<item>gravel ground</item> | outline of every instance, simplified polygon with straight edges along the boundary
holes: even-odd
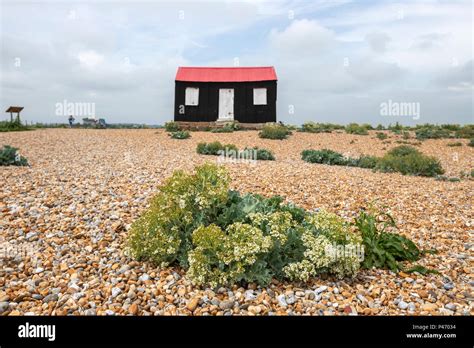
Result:
[[[223,134],[194,132],[189,140],[171,140],[163,130],[106,130],[47,129],[28,132],[0,133],[0,145],[7,144],[18,147],[31,163],[31,168],[0,167],[0,240],[1,248],[0,291],[0,315],[190,315],[469,315],[474,313],[472,289],[474,284],[472,267],[473,195],[474,181],[464,178],[459,183],[391,174],[375,173],[365,169],[309,164],[300,159],[301,150],[309,148],[328,148],[353,156],[361,154],[381,155],[396,144],[400,138],[391,134],[387,143],[377,139],[374,132],[367,136],[348,135],[343,133],[323,134],[296,133],[285,141],[259,139],[256,130]],[[191,170],[194,166],[217,158],[195,154],[197,142],[214,140],[243,146],[259,146],[273,150],[278,160],[271,162],[225,164],[231,172],[235,189],[269,195],[278,194],[306,208],[322,207],[349,218],[374,200],[389,207],[399,226],[401,233],[411,238],[422,248],[436,248],[440,254],[426,256],[420,263],[440,271],[441,275],[418,276],[379,270],[360,272],[356,279],[340,281],[330,278],[318,278],[308,283],[272,283],[267,289],[254,286],[211,289],[193,287],[180,269],[175,268],[159,269],[150,264],[136,262],[124,256],[122,250],[129,226],[146,207],[147,199],[156,191],[159,184],[177,168]],[[449,176],[457,176],[474,168],[474,148],[445,146],[452,140],[427,140],[418,147],[421,151],[440,159]]]

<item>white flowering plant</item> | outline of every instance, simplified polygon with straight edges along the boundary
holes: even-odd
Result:
[[[169,178],[151,200],[149,209],[131,226],[126,251],[133,258],[150,261],[160,266],[178,265],[187,270],[187,274],[194,284],[216,286],[253,282],[266,286],[273,278],[284,280],[306,281],[323,273],[333,275],[339,278],[354,277],[362,266],[364,248],[372,246],[364,241],[355,223],[350,224],[335,214],[323,210],[308,211],[291,203],[285,203],[282,197],[276,196],[267,198],[256,194],[241,194],[236,191],[229,190],[230,177],[224,167],[212,164],[206,164],[196,168],[194,175],[178,170]]]

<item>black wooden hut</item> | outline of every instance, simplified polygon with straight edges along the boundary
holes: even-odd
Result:
[[[175,103],[174,120],[184,122],[227,122],[235,120],[241,123],[255,123],[276,122],[277,78],[274,67],[179,67],[177,73],[175,81]]]

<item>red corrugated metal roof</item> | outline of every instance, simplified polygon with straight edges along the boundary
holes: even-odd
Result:
[[[270,81],[277,80],[276,73],[274,67],[270,66],[271,67],[179,67],[176,76],[176,81],[197,82],[239,82],[262,81]]]

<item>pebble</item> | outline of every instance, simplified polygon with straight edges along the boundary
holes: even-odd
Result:
[[[261,307],[259,306],[249,306],[248,309],[248,311],[254,314],[259,314],[261,311]]]
[[[423,303],[422,310],[431,312],[437,310],[438,306],[436,304],[432,303],[425,303],[424,305]]]
[[[443,286],[445,290],[450,290],[454,288],[454,285],[451,283],[447,283],[443,285]]]
[[[286,299],[284,294],[280,294],[282,295],[278,295],[277,298],[279,305],[285,307],[288,305],[286,301]]]
[[[111,297],[114,298],[118,296],[122,291],[120,288],[116,287],[114,287],[113,289],[112,287],[111,293]]]
[[[0,302],[0,314],[1,314],[5,312],[9,309],[9,302]]]
[[[130,269],[130,266],[128,265],[123,265],[119,270],[119,272],[117,273],[122,274],[126,272]]]
[[[84,311],[84,315],[89,316],[95,316],[96,314],[96,310],[93,308],[89,308],[91,309],[87,309]]]
[[[225,310],[232,309],[234,306],[234,301],[228,300],[224,300],[219,303],[219,308],[223,310]]]
[[[246,290],[244,294],[245,300],[246,301],[250,301],[255,300],[256,296],[253,291],[254,290],[247,290],[247,292]]]
[[[449,303],[445,305],[445,309],[446,308],[452,311],[456,311],[457,307],[456,305],[452,303]]]
[[[25,238],[29,241],[34,241],[38,239],[38,233],[34,232],[30,232],[26,234]]]
[[[133,303],[129,308],[129,313],[133,315],[137,315],[138,311],[138,305],[135,303]]]
[[[150,279],[150,276],[148,274],[144,273],[145,274],[142,274],[139,278],[140,281],[144,282]]]
[[[131,290],[127,293],[127,297],[132,300],[134,300],[136,298],[136,294],[135,291]]]
[[[46,303],[58,301],[59,296],[58,295],[53,293],[48,295],[43,298],[43,302]]]
[[[326,286],[322,286],[318,287],[318,288],[314,290],[315,294],[318,294],[323,292],[326,291],[328,287]]]
[[[407,309],[409,305],[407,304],[409,303],[407,303],[402,300],[402,302],[401,300],[398,304],[398,307],[403,310]]]
[[[367,299],[361,294],[357,294],[357,296],[356,296],[359,301],[363,303],[367,302]]]
[[[198,305],[199,301],[199,297],[193,297],[187,304],[187,309],[191,311],[194,311]]]
[[[295,303],[296,302],[296,298],[293,294],[289,294],[285,296],[285,299],[286,303],[290,305]]]

